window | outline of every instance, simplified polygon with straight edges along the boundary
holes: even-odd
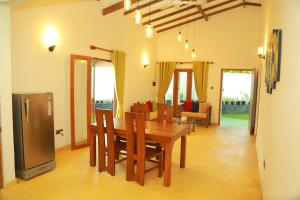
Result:
[[[198,100],[198,97],[196,93],[193,75],[193,70],[191,69],[175,69],[174,74],[174,75],[171,82],[166,94],[165,97],[166,102],[170,105],[174,105],[175,106],[175,110],[174,115],[176,115],[177,111],[176,112],[177,106],[178,105],[180,105],[184,103],[184,101],[189,101],[194,100],[192,101]]]
[[[192,101],[198,101],[198,98],[195,86],[194,75],[194,73],[192,73],[192,98],[191,96]]]
[[[115,93],[114,89],[115,83],[113,68],[111,63],[103,62],[96,62],[95,67],[92,71],[92,80],[93,88],[92,86],[93,102],[93,108],[95,108],[91,110],[100,109],[106,109],[115,111],[115,99],[116,101]],[[95,115],[96,114],[92,113],[92,121],[95,122]]]
[[[166,103],[169,105],[173,105],[173,94],[174,80],[174,76],[173,76],[171,81],[170,84],[170,85],[165,96]]]

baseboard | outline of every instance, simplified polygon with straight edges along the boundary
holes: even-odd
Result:
[[[59,147],[55,149],[56,154],[57,153],[61,151],[67,150],[71,150],[71,145],[67,145],[65,146]]]
[[[18,181],[17,183],[17,179],[14,180],[9,182],[5,184],[4,183],[4,188],[7,188],[12,186],[17,185]]]

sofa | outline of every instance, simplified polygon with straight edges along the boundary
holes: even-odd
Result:
[[[191,109],[188,111],[187,112],[186,105],[184,111],[183,110],[180,114],[181,117],[183,117],[187,118],[188,121],[192,121],[193,125],[193,131],[195,131],[195,123],[197,120],[201,121],[205,121],[206,123],[206,127],[207,129],[211,122],[211,113],[212,107],[210,103],[200,103],[199,106],[198,112],[192,112]]]

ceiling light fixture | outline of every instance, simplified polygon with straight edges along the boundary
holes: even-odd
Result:
[[[146,36],[147,38],[151,38],[153,34],[153,26],[151,25],[150,16],[152,15],[149,15],[149,22],[146,28]],[[149,14],[151,10],[150,8],[151,4],[151,0],[150,0],[149,5]]]
[[[138,5],[135,12],[135,20],[136,24],[140,24],[141,22],[141,13],[139,5],[139,3],[138,1]]]
[[[193,45],[192,56],[193,60],[196,56],[195,49],[194,50],[195,38],[195,24],[196,20],[195,19],[193,26],[194,24],[193,37]]]
[[[141,22],[141,13],[139,9],[138,8],[135,12],[135,20],[136,24],[140,24]]]
[[[178,42],[181,42],[182,40],[182,36],[181,31],[180,31],[177,37]]]
[[[130,8],[131,6],[131,0],[124,0],[124,8],[127,12]]]
[[[189,46],[188,41],[187,39],[184,46],[185,50],[188,50]]]

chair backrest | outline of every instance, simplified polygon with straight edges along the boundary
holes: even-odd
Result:
[[[167,122],[168,123],[172,123],[173,115],[173,107],[163,103],[158,103],[157,108],[158,112],[157,119],[158,122],[163,122],[165,119]]]
[[[143,113],[146,120],[148,120],[149,116],[148,107],[147,109],[147,104],[143,103],[139,103],[138,101],[138,103],[134,103],[133,108],[133,112],[138,113]]]
[[[96,113],[97,130],[98,134],[98,146],[99,166],[99,171],[103,171],[107,169],[107,170],[110,174],[114,175],[115,171],[114,163],[115,159],[115,146],[114,133],[113,112],[110,110],[104,110],[96,109],[95,113]],[[105,132],[107,135],[107,158],[108,156],[107,168],[105,165],[105,155],[106,151],[105,138]],[[105,122],[105,127],[104,125]]]
[[[141,178],[143,176],[139,176],[140,173],[144,173],[145,167],[145,120],[143,114],[144,113],[132,113],[126,112],[125,114],[126,128],[126,137],[127,141],[126,145],[127,155],[127,180],[133,180],[134,174],[134,160],[136,160],[137,168],[137,176],[136,174],[137,179]]]
[[[199,108],[199,112],[202,113],[207,113],[207,111],[210,107],[211,106],[210,103],[200,103]]]

